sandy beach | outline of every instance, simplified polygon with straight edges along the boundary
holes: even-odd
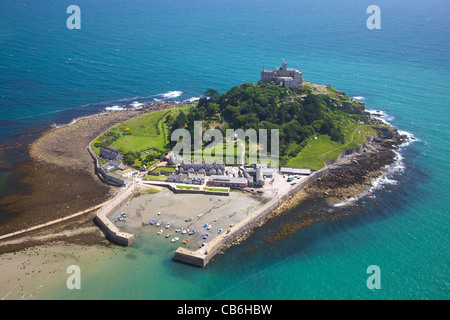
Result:
[[[23,299],[27,300],[38,299],[45,295],[53,290],[59,290],[66,288],[66,282],[70,274],[67,273],[67,268],[72,265],[82,266],[82,275],[83,279],[88,278],[90,274],[96,271],[98,266],[98,262],[109,259],[122,249],[118,247],[108,247],[96,245],[88,245],[70,244],[63,242],[52,242],[47,244],[36,247],[31,247],[18,252],[12,252],[0,255],[0,270],[2,270],[2,277],[0,277],[0,300],[16,300]]]
[[[152,233],[156,236],[158,231],[163,230],[161,237],[171,234],[168,241],[176,237],[180,238],[178,245],[184,240],[189,239],[189,243],[185,246],[195,251],[201,243],[211,241],[221,229],[225,232],[233,225],[244,219],[269,200],[263,197],[237,191],[231,192],[229,196],[213,196],[201,194],[186,194],[180,193],[176,194],[164,187],[159,193],[141,195],[132,199],[129,203],[124,205],[113,213],[110,218],[121,231],[132,233],[142,230],[146,232]],[[196,230],[195,234],[189,236],[175,230],[181,227],[190,231]],[[128,217],[122,222],[116,219],[123,211]],[[207,240],[203,239],[204,234],[208,234]],[[171,224],[169,228],[165,228],[167,224]],[[154,224],[149,223],[154,219]],[[189,218],[193,220],[187,222]]]

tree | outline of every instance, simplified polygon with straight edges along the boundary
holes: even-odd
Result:
[[[217,113],[219,112],[219,105],[216,103],[210,103],[206,108],[206,115],[211,118],[212,117]]]
[[[172,127],[172,131],[173,131],[179,128],[184,128],[187,123],[187,118],[183,111],[180,111],[179,115],[177,117],[174,122]]]
[[[135,152],[130,151],[130,152],[125,153],[123,157],[123,162],[128,165],[130,165],[130,166],[134,164],[136,160],[137,159],[139,158],[139,154]]]
[[[219,94],[217,90],[213,89],[208,89],[204,94],[204,96],[208,98],[213,101],[215,101],[219,98]]]

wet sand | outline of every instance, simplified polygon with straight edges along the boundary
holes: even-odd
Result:
[[[0,198],[0,235],[6,234],[63,217],[99,204],[115,195],[116,189],[102,183],[95,175],[92,159],[86,150],[87,145],[105,130],[119,123],[142,114],[178,106],[174,103],[158,103],[150,107],[139,110],[126,110],[103,114],[80,119],[73,124],[47,130],[25,150],[30,154],[27,159],[16,164],[12,171],[14,178],[8,182],[8,192]]]
[[[189,239],[189,243],[185,247],[192,249],[197,249],[201,243],[211,241],[218,233],[221,228],[224,233],[233,225],[243,220],[269,200],[263,197],[242,192],[230,192],[229,196],[215,196],[200,194],[174,193],[168,189],[164,188],[158,193],[141,195],[132,199],[129,205],[125,204],[109,217],[121,231],[132,233],[139,231],[148,232],[160,237],[170,234],[169,241],[175,237],[179,237],[178,245],[182,245],[182,240]],[[184,229],[196,230],[196,234],[190,235],[175,231],[180,227]],[[124,211],[127,216],[123,222],[118,221],[117,217]],[[158,230],[163,230],[162,235],[157,235]],[[212,225],[208,231],[204,225]],[[207,239],[202,239],[205,234],[209,235]],[[189,217],[193,221],[186,222]],[[149,223],[154,219],[154,225]],[[162,223],[158,228],[157,222]],[[166,229],[168,222],[171,226]]]
[[[13,252],[0,255],[0,270],[2,270],[2,277],[0,277],[0,300],[39,299],[53,290],[67,289],[66,281],[71,274],[67,274],[67,268],[72,265],[76,265],[81,267],[82,279],[86,279],[98,269],[98,263],[106,261],[115,255],[122,248],[112,247],[107,247],[95,245],[79,245],[60,242],[26,249],[19,252]]]

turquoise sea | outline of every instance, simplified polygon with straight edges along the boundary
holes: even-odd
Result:
[[[152,0],[75,0],[1,0],[0,5],[0,137],[3,142],[10,142],[33,129],[50,123],[65,124],[76,118],[113,109],[138,107],[140,103],[171,100],[182,101],[197,97],[211,87],[223,92],[244,82],[256,82],[263,67],[280,66],[284,58],[289,67],[300,67],[308,81],[327,84],[365,101],[367,109],[383,111],[388,122],[417,139],[401,148],[398,161],[391,169],[388,178],[376,183],[372,195],[342,206],[329,208],[316,204],[305,204],[259,228],[242,244],[217,257],[204,270],[172,262],[170,248],[146,243],[144,233],[136,244],[124,250],[87,279],[83,279],[83,289],[70,291],[64,287],[44,297],[50,299],[438,299],[450,298],[449,271],[449,218],[450,62],[450,3],[445,0],[340,1],[266,0],[174,0],[170,1]],[[321,222],[302,229],[281,240],[274,241],[270,236],[285,224],[293,223],[307,210],[323,210],[349,216],[334,222]],[[68,30],[66,8],[74,3],[81,8],[81,30]],[[381,11],[381,30],[368,30],[366,7],[378,5]],[[369,290],[366,285],[369,265],[378,265],[381,272],[381,289]],[[2,162],[0,187],[6,189],[11,163]]]

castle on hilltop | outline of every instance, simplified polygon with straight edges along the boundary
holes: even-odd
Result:
[[[275,83],[283,85],[285,87],[292,88],[296,88],[303,83],[303,77],[302,72],[298,69],[287,68],[287,63],[283,61],[282,67],[266,71],[264,67],[261,73],[261,81],[268,83],[274,81]]]

